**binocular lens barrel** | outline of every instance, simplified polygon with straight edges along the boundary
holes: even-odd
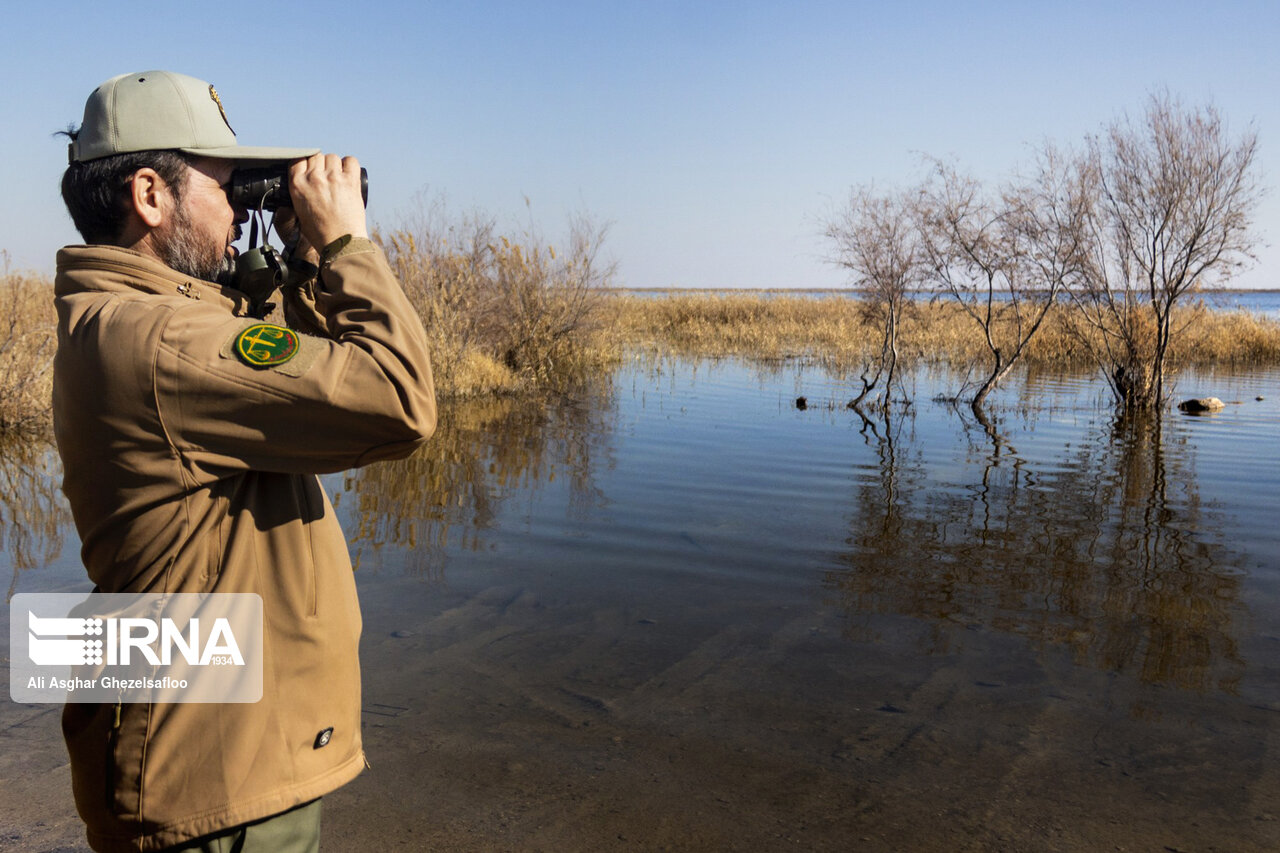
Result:
[[[282,165],[269,167],[246,169],[237,169],[233,174],[229,194],[232,202],[253,209],[273,211],[281,207],[292,207],[292,201],[289,193],[287,167]],[[366,207],[368,198],[368,179],[367,170],[361,167],[361,188],[362,198]]]

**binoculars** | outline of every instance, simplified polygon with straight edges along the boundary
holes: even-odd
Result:
[[[267,167],[246,169],[238,169],[233,172],[229,194],[231,202],[252,209],[272,212],[281,207],[293,207],[288,184],[288,168],[286,164]],[[368,181],[367,170],[362,167],[360,171],[362,199],[367,207],[368,191]]]

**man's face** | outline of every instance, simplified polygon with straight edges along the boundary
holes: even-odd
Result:
[[[244,208],[231,205],[226,191],[234,168],[233,161],[201,158],[188,168],[186,184],[172,216],[156,233],[158,254],[166,265],[182,273],[206,281],[229,283],[234,272],[235,248],[231,245],[240,235],[239,224],[249,218]]]

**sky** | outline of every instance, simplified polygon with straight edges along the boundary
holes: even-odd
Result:
[[[1258,170],[1269,193],[1257,211],[1258,262],[1232,285],[1280,288],[1280,85],[1280,2],[1083,2],[665,2],[410,2],[206,3],[72,0],[53,7],[28,2],[7,8],[0,64],[4,202],[0,206],[0,244],[14,268],[51,272],[58,247],[80,241],[57,195],[67,141],[52,134],[80,121],[86,97],[99,83],[117,74],[160,68],[188,74],[215,84],[242,145],[315,146],[359,158],[370,174],[369,219],[381,229],[395,229],[435,204],[457,219],[475,211],[496,219],[503,234],[537,231],[547,243],[562,242],[571,216],[586,216],[609,227],[603,254],[618,265],[615,283],[624,287],[823,288],[847,284],[821,232],[856,184],[899,189],[925,176],[925,156],[946,158],[994,186],[1028,164],[1033,147],[1045,140],[1076,146],[1125,113],[1139,117],[1151,92],[1167,91],[1189,105],[1215,104],[1236,137],[1252,128],[1259,136]]]

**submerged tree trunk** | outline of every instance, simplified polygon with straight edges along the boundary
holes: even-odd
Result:
[[[887,306],[888,310],[886,322],[886,341],[884,357],[886,362],[886,381],[885,402],[887,407],[894,382],[898,357],[897,341],[898,331],[899,309],[897,298],[889,298]]]
[[[994,363],[992,370],[988,377],[979,388],[971,402],[971,407],[977,417],[982,418],[982,409],[987,397],[998,385],[1012,366],[1012,362],[1004,363],[1002,351],[998,348],[993,349]]]

